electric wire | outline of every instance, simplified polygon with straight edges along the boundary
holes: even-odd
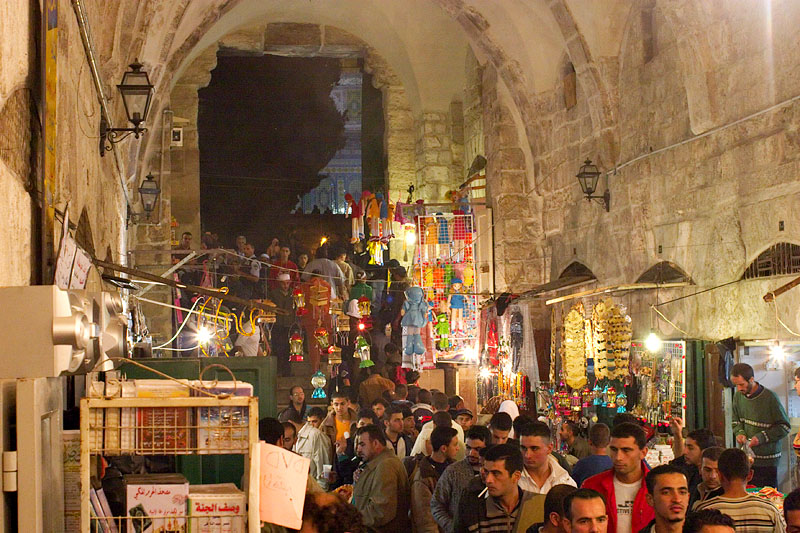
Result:
[[[153,349],[161,349],[173,342],[179,335],[187,323],[192,313],[197,305],[201,300],[205,300],[205,298],[199,297],[194,302],[190,311],[184,319],[181,325],[178,329],[175,334],[170,340],[159,346],[153,347]]]

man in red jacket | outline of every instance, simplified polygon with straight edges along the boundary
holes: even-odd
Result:
[[[644,480],[648,470],[644,462],[646,454],[646,435],[641,427],[632,423],[621,423],[611,430],[610,454],[613,464],[612,469],[593,476],[584,481],[582,487],[596,490],[605,497],[608,516],[608,533],[621,533],[638,532],[654,519],[654,510],[646,501],[647,492]]]

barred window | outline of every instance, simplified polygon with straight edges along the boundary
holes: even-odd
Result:
[[[763,252],[746,268],[741,279],[749,279],[781,275],[800,273],[800,245],[786,242],[782,242],[774,245]]]

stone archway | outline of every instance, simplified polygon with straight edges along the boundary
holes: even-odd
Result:
[[[365,70],[373,75],[373,84],[383,92],[385,126],[384,146],[387,158],[386,186],[393,200],[405,199],[405,190],[409,183],[419,185],[417,178],[417,133],[411,107],[401,80],[384,58],[362,40],[338,28],[324,25],[262,22],[231,32],[199,55],[176,82],[170,96],[174,125],[183,128],[183,146],[172,150],[172,214],[182,231],[187,230],[198,236],[200,231],[199,196],[199,153],[197,129],[198,90],[210,83],[211,73],[216,64],[217,52],[221,48],[249,54],[261,54],[285,46],[300,54],[333,55],[355,51],[364,57]]]

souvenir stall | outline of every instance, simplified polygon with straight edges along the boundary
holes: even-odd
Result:
[[[474,251],[475,227],[472,213],[457,209],[450,213],[419,213],[419,205],[414,205],[415,212],[417,243],[413,272],[414,284],[422,289],[422,295],[427,306],[427,319],[420,331],[422,344],[425,348],[425,355],[413,364],[422,368],[433,368],[436,363],[477,363],[478,321],[478,310],[475,283]]]
[[[674,416],[686,417],[686,341],[666,341],[650,345],[632,339],[632,323],[625,306],[614,298],[579,301],[568,307],[563,304],[551,307],[551,354],[549,382],[542,382],[537,389],[537,404],[541,415],[546,416],[555,428],[567,420],[575,421],[585,432],[592,423],[601,422],[611,426],[616,415],[628,412],[637,417],[651,436],[662,436],[651,449],[648,461],[652,466],[671,460],[671,450],[666,438],[669,433],[669,419]]]
[[[480,366],[477,383],[478,402],[486,410],[491,410],[493,405],[503,400],[513,400],[521,411],[531,410],[535,408],[536,403],[533,397],[531,384],[539,382],[538,368],[535,345],[530,320],[529,308],[523,303],[509,303],[510,298],[501,297],[498,301],[482,310],[480,316],[480,344],[481,348]]]

